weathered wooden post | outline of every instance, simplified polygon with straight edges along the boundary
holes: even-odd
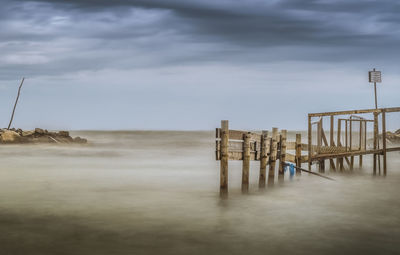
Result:
[[[247,193],[248,192],[249,184],[249,179],[250,159],[250,144],[251,134],[249,133],[243,135],[243,156],[242,175],[242,191],[243,193]]]
[[[378,146],[378,113],[374,112],[374,142],[373,147],[374,145],[374,150],[376,150]],[[377,156],[378,156],[375,152],[373,155],[373,175],[376,175],[377,169]]]
[[[359,133],[360,131],[359,140],[360,138],[359,145],[359,150],[362,150],[363,148],[363,129],[364,123],[363,125],[364,121],[362,120],[360,120],[360,129]],[[361,169],[363,162],[363,157],[361,154],[359,157],[359,166]]]
[[[284,179],[284,169],[286,161],[286,148],[287,134],[287,130],[283,130],[281,131],[280,142],[280,160],[278,176],[278,181],[282,182]]]
[[[319,155],[321,153],[322,139],[323,121],[323,117],[321,117],[321,118],[317,125],[317,149]],[[325,171],[325,160],[319,160],[319,172],[324,173]]]
[[[387,154],[386,147],[387,149],[386,132],[386,109],[382,109],[382,136],[383,148],[382,146],[383,152],[383,173],[385,177],[387,174]]]
[[[332,114],[330,117],[330,146],[333,147],[335,146],[334,139],[334,117]],[[336,171],[335,165],[333,159],[328,160],[330,161],[330,170]]]
[[[338,119],[338,123],[337,138],[337,147],[342,147],[341,140],[341,121],[342,120]],[[343,158],[337,158],[336,161],[336,167],[338,170],[339,168],[341,172],[342,171],[344,170],[343,163]]]
[[[222,120],[221,123],[221,150],[220,171],[220,196],[225,198],[228,194],[228,167],[229,153],[228,149],[229,143],[229,124],[228,120]]]
[[[270,154],[270,162],[269,169],[268,182],[268,186],[272,186],[274,185],[275,173],[275,169],[277,154],[277,150],[278,128],[273,128],[272,133],[271,149]]]
[[[301,134],[296,134],[295,149],[295,156],[296,166],[301,168],[301,155],[302,149]],[[301,175],[301,170],[296,168],[296,175]]]
[[[308,118],[308,170],[311,171],[312,161],[312,128],[312,124],[311,122],[312,118],[309,113]]]
[[[350,128],[349,126],[350,131],[349,136],[350,136],[349,138],[350,142],[349,140],[350,146],[350,151],[353,151],[352,140],[353,140],[352,137],[352,130],[353,132],[352,126],[352,122],[353,122],[351,118],[350,119]],[[354,156],[351,156],[350,159],[350,170],[353,170],[354,166]]]
[[[261,148],[260,167],[259,184],[259,188],[265,188],[266,178],[266,169],[269,158],[270,148],[270,140],[268,137],[268,131],[263,130],[262,132],[261,141]]]

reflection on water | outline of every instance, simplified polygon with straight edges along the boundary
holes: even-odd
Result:
[[[372,178],[371,157],[364,157],[364,169],[355,169],[352,174],[329,174],[338,181],[334,182],[306,174],[292,180],[286,178],[285,183],[263,192],[258,190],[258,163],[252,163],[250,193],[244,196],[240,192],[241,162],[230,162],[230,192],[228,200],[222,201],[218,197],[219,163],[214,160],[214,132],[156,132],[137,131],[133,132],[81,132],[73,134],[89,138],[92,143],[86,146],[34,145],[0,147],[0,254],[218,254],[400,254],[400,156],[398,152],[390,154],[388,177]]]

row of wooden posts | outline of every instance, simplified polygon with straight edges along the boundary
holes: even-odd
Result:
[[[265,188],[267,179],[267,167],[269,164],[268,179],[268,187],[274,184],[277,160],[279,160],[278,169],[278,181],[283,181],[284,177],[284,169],[286,162],[293,162],[297,167],[301,167],[301,163],[307,161],[306,157],[302,157],[301,152],[306,146],[301,143],[301,134],[296,134],[296,141],[288,144],[287,139],[287,130],[282,130],[279,133],[278,128],[272,128],[272,135],[267,131],[262,131],[261,135],[250,132],[234,130],[229,130],[229,124],[227,120],[221,121],[221,128],[216,130],[217,146],[216,154],[217,160],[220,160],[220,189],[221,195],[227,194],[228,190],[228,160],[242,160],[242,191],[247,192],[249,188],[249,182],[250,160],[260,160],[259,184],[259,188]],[[287,153],[289,144],[289,149],[295,149],[295,155]],[[300,175],[301,171],[297,169],[295,174]]]

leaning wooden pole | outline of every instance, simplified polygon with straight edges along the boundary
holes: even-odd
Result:
[[[229,157],[228,153],[229,129],[229,124],[228,120],[222,120],[221,123],[221,144],[220,175],[220,196],[222,197],[226,197],[228,193],[228,161]]]
[[[25,79],[24,77],[21,82],[19,87],[17,96],[14,106],[11,117],[9,124],[7,129],[9,130],[11,126],[14,116],[16,108],[20,94],[21,89],[24,82],[24,78]]]

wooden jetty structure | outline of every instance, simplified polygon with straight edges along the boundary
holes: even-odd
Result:
[[[377,166],[379,166],[379,174],[381,174],[380,167],[380,159],[382,155],[383,176],[387,175],[387,152],[400,151],[400,147],[387,147],[386,132],[386,116],[390,113],[400,112],[400,107],[388,108],[342,111],[334,112],[312,113],[308,114],[308,132],[307,143],[302,143],[302,137],[300,133],[296,134],[294,141],[288,141],[286,129],[279,132],[278,128],[273,128],[271,133],[265,129],[260,132],[253,132],[229,129],[229,122],[225,120],[221,121],[221,128],[216,128],[216,160],[220,160],[220,194],[223,196],[228,194],[228,160],[242,160],[242,190],[245,194],[249,188],[250,161],[259,161],[259,188],[274,185],[275,177],[277,172],[279,182],[284,181],[284,167],[289,162],[296,166],[296,175],[301,175],[302,164],[308,164],[308,171],[312,171],[312,164],[317,165],[319,174],[325,172],[325,162],[329,161],[329,170],[336,171],[354,170],[355,157],[359,157],[359,166],[362,167],[364,155],[373,155],[373,174],[377,175]],[[324,129],[327,124],[329,132]],[[267,166],[268,168],[268,180],[267,177]]]

